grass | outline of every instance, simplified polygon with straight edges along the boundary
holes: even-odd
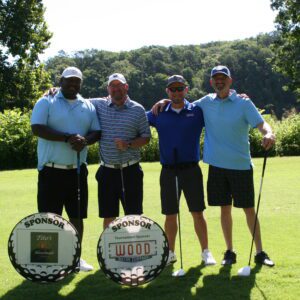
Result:
[[[208,224],[210,248],[218,262],[217,266],[203,267],[200,263],[200,248],[194,232],[191,217],[183,200],[181,204],[181,215],[185,277],[171,278],[172,267],[167,267],[156,280],[144,286],[137,288],[122,287],[107,279],[99,269],[96,254],[96,247],[102,228],[102,221],[97,217],[98,211],[96,196],[96,183],[94,176],[97,169],[96,165],[89,166],[89,184],[90,190],[89,217],[86,221],[82,257],[95,266],[95,272],[73,275],[57,283],[44,285],[27,282],[12,267],[7,254],[7,242],[10,232],[18,221],[29,214],[36,212],[36,194],[37,170],[20,170],[0,172],[0,280],[0,300],[52,299],[162,299],[300,299],[300,224],[300,157],[268,158],[261,201],[260,214],[264,248],[277,265],[273,268],[258,268],[254,265],[250,276],[246,278],[236,276],[238,268],[247,265],[251,238],[247,228],[243,212],[237,209],[233,209],[234,227],[234,246],[238,254],[238,263],[231,268],[222,268],[219,263],[225,248],[219,221],[219,208],[208,207],[205,213]],[[158,182],[160,167],[158,163],[144,163],[144,214],[162,225],[164,218],[160,213],[159,186]],[[258,192],[261,173],[262,159],[255,159],[255,185]],[[207,178],[207,166],[201,164],[205,178]],[[173,269],[178,269],[181,263],[177,262]]]

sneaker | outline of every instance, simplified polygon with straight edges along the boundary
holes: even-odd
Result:
[[[202,260],[206,266],[211,265],[215,265],[216,263],[216,261],[213,256],[211,252],[207,249],[205,249],[202,253],[201,255],[202,259]]]
[[[224,259],[223,257],[222,265],[231,265],[236,263],[236,253],[234,251],[228,250],[224,253]]]
[[[94,269],[93,266],[89,265],[85,260],[81,259],[80,260],[79,267],[80,271],[82,271],[86,272],[90,271]]]
[[[168,260],[166,266],[171,265],[169,264],[174,264],[177,260],[177,259],[176,255],[173,251],[169,250],[169,255]]]
[[[254,259],[255,261],[255,263],[262,264],[267,266],[272,267],[275,265],[274,263],[264,251],[260,251],[262,252],[256,254]]]

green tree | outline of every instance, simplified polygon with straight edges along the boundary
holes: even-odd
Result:
[[[38,97],[48,84],[49,78],[39,63],[38,55],[44,51],[49,45],[49,41],[52,35],[47,29],[46,23],[44,20],[44,8],[41,0],[0,0],[0,80],[1,84],[0,91],[0,110],[7,108],[18,107],[22,108],[32,106],[33,101]]]
[[[300,2],[297,0],[271,0],[271,7],[273,10],[278,11],[275,22],[276,22],[276,27],[278,31],[278,37],[274,44],[273,49],[275,53],[274,62],[277,70],[291,79],[286,87],[296,92],[299,99],[300,93]]]

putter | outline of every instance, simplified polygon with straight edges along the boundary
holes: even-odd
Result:
[[[124,215],[126,215],[126,205],[125,188],[124,177],[123,173],[122,158],[122,153],[123,152],[119,151],[120,155],[120,169],[121,183],[122,193],[123,207],[124,211]]]
[[[253,247],[256,229],[256,227],[258,216],[259,209],[261,196],[263,181],[266,166],[267,158],[267,150],[264,155],[264,159],[263,163],[262,174],[260,184],[259,194],[258,199],[256,212],[254,225],[252,235],[252,239],[250,253],[249,258],[248,265],[239,269],[238,271],[238,275],[241,276],[249,276],[251,272],[251,268],[250,266],[252,254]]]
[[[78,218],[79,223],[80,221],[80,208],[81,196],[80,179],[80,152],[77,152],[77,204]],[[79,263],[76,269],[77,274],[79,271],[80,273],[80,256],[79,259]],[[81,243],[81,238],[80,240],[80,245]]]
[[[178,226],[179,240],[180,258],[180,269],[172,273],[172,276],[175,277],[181,277],[185,275],[185,272],[183,268],[182,249],[181,235],[181,231],[180,212],[180,207],[179,190],[178,179],[177,160],[177,150],[175,147],[174,152],[175,170],[175,177],[176,193],[176,197],[178,208]]]

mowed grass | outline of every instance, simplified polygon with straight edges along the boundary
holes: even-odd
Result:
[[[262,229],[264,247],[276,264],[274,268],[256,267],[252,261],[252,271],[249,277],[238,277],[237,272],[239,268],[247,265],[251,240],[245,221],[244,213],[238,209],[233,209],[234,227],[234,246],[238,254],[238,263],[231,268],[223,268],[220,264],[225,247],[219,220],[219,208],[208,207],[205,213],[208,224],[210,248],[218,263],[215,267],[202,267],[200,259],[200,247],[193,230],[193,224],[184,200],[181,204],[181,214],[183,249],[183,260],[186,277],[176,278],[171,277],[172,270],[180,268],[179,260],[173,267],[167,267],[157,279],[147,285],[136,288],[122,287],[107,279],[99,268],[96,256],[96,246],[102,230],[102,222],[98,216],[95,174],[98,165],[89,166],[89,217],[85,222],[85,231],[82,257],[95,266],[95,271],[73,275],[57,283],[44,285],[28,282],[19,275],[12,266],[7,255],[7,242],[10,232],[19,220],[28,215],[36,212],[36,200],[37,170],[0,171],[0,300],[51,299],[150,299],[296,299],[300,299],[300,157],[268,158],[263,188],[259,215]],[[144,214],[163,225],[164,218],[160,212],[159,181],[160,163],[144,163]],[[255,173],[256,200],[259,188],[263,158],[254,159]],[[205,182],[207,177],[207,166],[201,163]],[[179,253],[177,242],[177,255]]]

